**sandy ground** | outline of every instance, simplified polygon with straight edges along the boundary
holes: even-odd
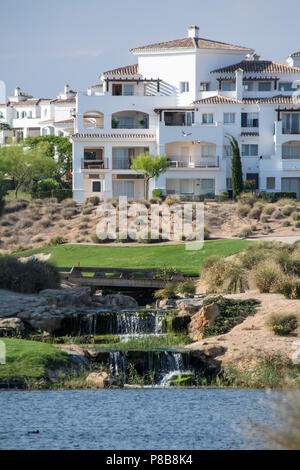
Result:
[[[13,213],[4,214],[0,221],[0,250],[9,253],[20,247],[25,249],[32,248],[38,248],[50,243],[52,238],[59,236],[66,238],[67,243],[92,243],[91,237],[96,231],[96,226],[100,219],[96,214],[96,207],[92,207],[89,214],[82,214],[83,206],[78,205],[70,219],[66,220],[63,214],[64,210],[61,204],[50,204],[45,202],[40,206],[32,210],[32,205]],[[267,224],[272,231],[266,235],[264,231],[266,224],[256,220],[239,216],[236,203],[205,202],[205,224],[211,233],[211,239],[218,239],[235,238],[242,228],[252,225],[255,229],[249,239],[254,240],[263,239],[270,240],[277,239],[281,241],[290,242],[300,238],[300,228],[296,228],[295,223],[290,216],[276,221],[270,216]],[[286,228],[282,226],[283,221],[288,221],[292,224]],[[300,202],[297,202],[298,210],[300,210]],[[178,243],[178,241],[171,241],[170,243]],[[135,246],[133,241],[129,246]],[[44,221],[49,222],[43,225]],[[133,219],[128,218],[129,222]]]
[[[297,334],[284,337],[277,336],[267,328],[266,323],[270,316],[275,313],[282,313],[287,314],[292,313],[300,316],[300,300],[291,300],[287,299],[280,294],[263,294],[256,291],[248,291],[248,293],[227,295],[225,297],[236,299],[240,299],[255,298],[261,302],[255,315],[247,318],[244,322],[238,325],[227,334],[216,337],[212,337],[192,344],[186,347],[195,350],[214,345],[224,347],[226,351],[224,354],[218,357],[224,365],[233,360],[247,356],[259,357],[263,353],[279,353],[291,358],[298,348],[300,358],[300,338]],[[294,343],[298,341],[298,346]]]

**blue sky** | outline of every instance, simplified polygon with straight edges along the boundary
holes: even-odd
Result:
[[[73,89],[84,90],[89,85],[97,83],[99,72],[118,66],[134,63],[135,59],[129,52],[130,48],[155,42],[186,37],[188,24],[198,24],[201,37],[252,47],[263,57],[283,61],[289,53],[300,50],[299,20],[300,6],[299,0],[217,0],[212,1],[194,0],[55,0],[48,1],[36,0],[2,0],[0,8],[0,79],[4,80],[9,94],[17,84],[25,91],[39,97],[51,98],[61,91],[65,83],[69,83]]]

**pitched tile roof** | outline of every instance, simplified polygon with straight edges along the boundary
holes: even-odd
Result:
[[[257,103],[264,104],[300,104],[300,96],[292,95],[284,96],[286,95],[278,95],[271,97],[259,97],[243,98],[242,100],[238,100],[234,98],[230,98],[220,95],[216,95],[211,97],[206,98],[195,101],[194,104],[204,104],[202,105],[211,104],[253,104]]]
[[[38,99],[28,99],[23,101],[17,102],[13,102],[11,103],[13,107],[18,106],[31,106],[39,104],[39,102],[42,100]]]
[[[139,73],[138,70],[138,64],[132,64],[134,65],[129,65],[106,71],[101,74],[105,75],[136,75]]]
[[[240,68],[243,69],[244,73],[292,73],[300,73],[300,68],[289,66],[286,64],[278,62],[267,60],[259,60],[247,59],[235,64],[213,70],[211,73],[233,73]]]
[[[76,98],[74,97],[70,97],[72,98],[64,99],[57,99],[51,100],[51,103],[67,103],[76,102]]]
[[[292,57],[300,57],[300,51],[298,52],[296,52],[290,55]]]
[[[186,38],[179,39],[142,46],[131,49],[132,52],[136,51],[145,50],[178,49],[176,48],[211,49],[219,49],[230,50],[252,51],[252,49],[241,46],[229,44],[222,42],[210,40],[202,38],[198,38],[184,37]]]
[[[110,138],[125,139],[131,138],[130,139],[134,138],[145,139],[155,139],[155,135],[153,134],[124,134],[118,133],[120,134],[114,133],[110,134],[106,133],[100,134],[99,133],[95,134],[79,133],[77,133],[72,136],[74,138],[99,138],[106,139]]]
[[[54,124],[65,124],[72,123],[74,122],[74,118],[70,119],[68,119],[59,121],[55,121]]]
[[[225,96],[220,95],[216,95],[210,97],[198,100],[193,102],[195,104],[242,104],[242,101],[240,101],[234,98],[230,98]]]

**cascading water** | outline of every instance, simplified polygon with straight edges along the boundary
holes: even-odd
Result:
[[[123,375],[124,380],[125,382],[126,377],[127,361],[125,356],[122,351],[113,351],[109,352],[109,367],[113,375],[118,376]]]

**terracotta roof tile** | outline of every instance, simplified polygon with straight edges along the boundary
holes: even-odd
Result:
[[[134,65],[130,65],[121,67],[103,72],[102,74],[105,75],[136,75],[139,73],[138,70],[138,64],[132,64]]]
[[[220,95],[216,95],[214,96],[195,101],[194,104],[202,105],[209,104],[253,104],[257,103],[264,104],[300,104],[300,96],[288,95],[289,96],[282,95],[278,95],[271,97],[257,98],[259,97],[247,98],[243,98],[242,100],[238,100],[234,98],[230,98]]]
[[[73,123],[74,121],[74,119],[68,119],[60,121],[55,121],[54,124],[64,124]]]
[[[248,131],[250,132],[244,131],[242,133],[241,131],[241,136],[250,137],[259,136],[259,132],[254,132]]]
[[[214,96],[213,96],[195,101],[194,100],[194,104],[242,104],[242,101],[240,101],[234,98],[231,98],[220,95],[216,95]]]
[[[130,139],[134,138],[145,139],[155,139],[155,135],[153,134],[130,134],[126,133],[126,134],[119,133],[119,134],[115,133],[111,134],[105,133],[90,134],[84,133],[77,133],[72,136],[72,137],[77,138],[99,138],[106,139],[110,138],[125,139],[131,138]]]
[[[296,53],[291,54],[291,57],[300,57],[300,51],[298,52],[294,52]]]
[[[24,101],[11,103],[13,107],[18,106],[29,106],[38,105],[40,101],[40,99],[29,99]]]
[[[213,49],[236,50],[248,51],[252,51],[252,49],[241,46],[229,44],[222,42],[210,40],[202,38],[195,38],[185,37],[185,38],[152,44],[131,49],[131,51],[149,50],[170,49],[185,48]]]
[[[300,68],[288,66],[288,65],[283,63],[267,60],[258,60],[248,59],[232,65],[216,69],[210,73],[233,73],[240,68],[243,69],[245,74],[254,72],[257,73],[300,73]]]
[[[67,103],[76,102],[76,98],[74,97],[66,99],[59,99],[51,100],[51,103]]]

